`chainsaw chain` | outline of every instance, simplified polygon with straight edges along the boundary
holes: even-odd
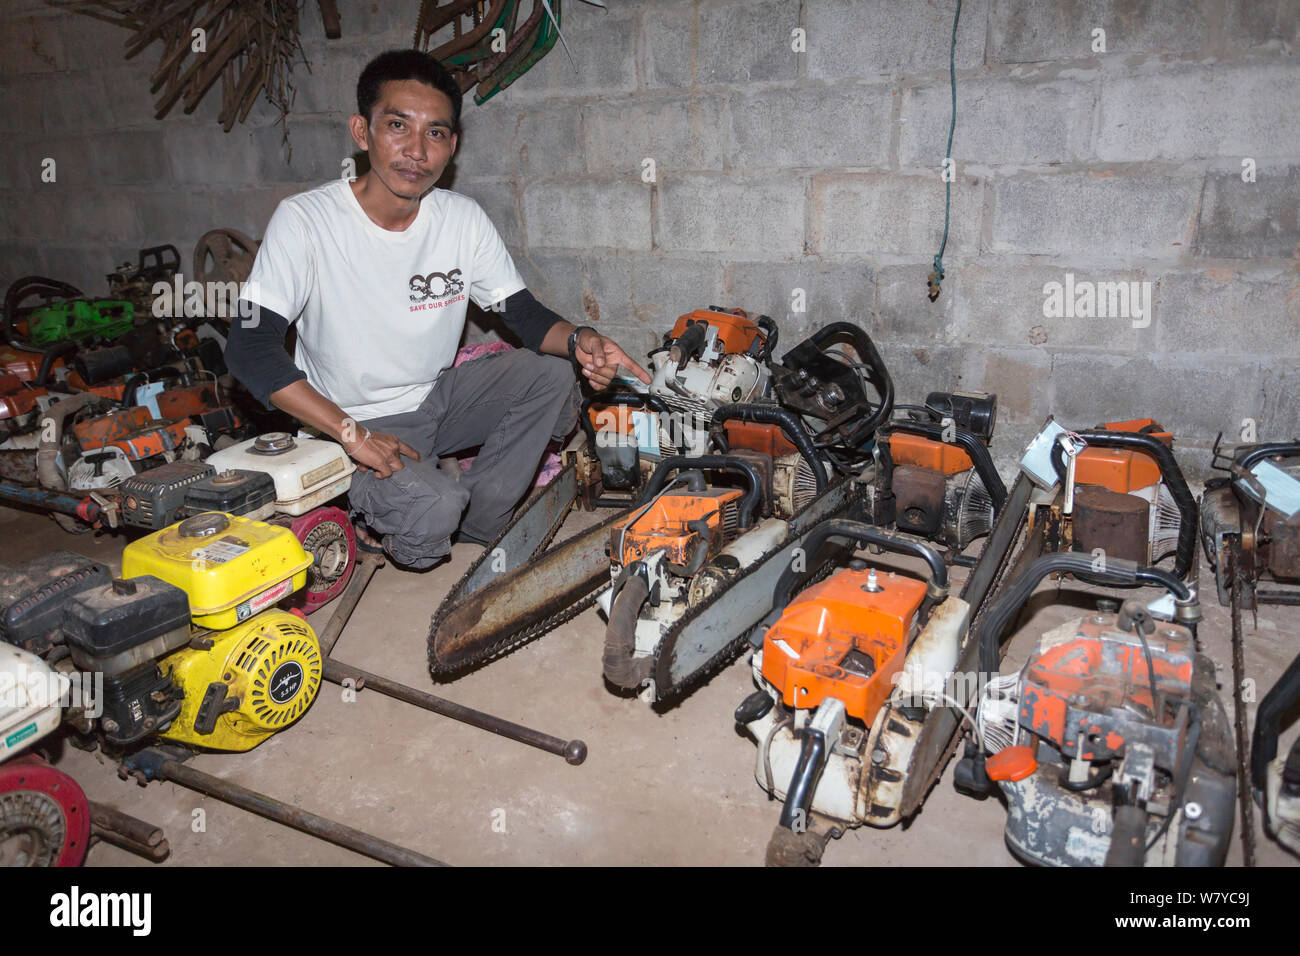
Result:
[[[661,685],[656,677],[655,691],[657,703],[667,702],[679,697],[729,664],[749,636],[762,622],[744,630],[740,636],[728,642],[712,657],[683,680],[671,685]],[[726,587],[686,612],[669,630],[658,643],[652,656],[652,675],[659,675],[661,662],[675,645],[682,632],[691,622],[714,604],[729,595],[731,591],[764,564],[767,556],[763,556],[729,581]],[[841,509],[827,514],[823,520],[839,517],[865,501],[868,496],[868,483],[860,483],[860,490],[850,493]],[[829,558],[814,570],[813,577],[817,580],[823,579],[835,561]],[[811,530],[811,526],[796,534],[790,534],[768,554],[778,552],[787,546],[793,538],[802,536]],[[816,497],[788,519],[792,524],[821,499]]]
[[[496,537],[474,561],[444,599],[433,617],[428,638],[428,659],[431,673],[440,677],[458,674],[491,661],[561,625],[595,603],[599,588],[566,609],[555,613],[519,631],[508,632],[496,641],[482,648],[471,657],[450,667],[444,666],[436,660],[434,650],[436,635],[442,623],[461,601],[461,592],[482,563],[489,558],[499,543],[545,493],[547,489],[541,489],[522,506]],[[529,558],[510,573],[519,571],[540,554],[546,551],[571,512],[571,508],[561,513],[558,520],[533,551]],[[566,470],[575,470],[573,465],[569,465],[553,480],[558,482]]]

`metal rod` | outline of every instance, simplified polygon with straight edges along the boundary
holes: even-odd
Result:
[[[116,834],[133,843],[144,847],[153,848],[164,844],[164,833],[161,828],[108,806],[91,801],[89,803],[92,825],[99,830]]]
[[[346,586],[328,623],[318,637],[323,658],[328,658],[375,571],[385,563],[382,555],[365,552],[358,552],[356,559],[357,564],[351,579]]]
[[[447,866],[440,861],[339,823],[332,821],[182,764],[174,760],[162,760],[158,766],[157,775],[274,821],[394,866]]]
[[[358,689],[365,687],[385,695],[496,734],[563,757],[571,765],[579,765],[586,760],[588,746],[581,740],[564,740],[541,732],[424,692],[332,659],[326,659],[323,670],[323,678],[337,685],[350,678]]]

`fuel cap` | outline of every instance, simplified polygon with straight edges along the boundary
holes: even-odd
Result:
[[[219,512],[207,512],[186,519],[180,523],[177,530],[180,537],[195,538],[204,538],[221,532],[228,528],[230,524],[228,516]]]
[[[219,473],[211,478],[211,483],[215,485],[226,486],[237,484],[245,480],[245,475],[235,470],[227,470]]]
[[[292,436],[286,432],[270,432],[256,438],[252,449],[254,453],[268,455],[281,454],[294,448],[296,444]]]

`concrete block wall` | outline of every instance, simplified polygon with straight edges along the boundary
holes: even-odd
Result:
[[[997,391],[1002,405],[995,455],[1008,466],[1049,411],[1073,426],[1149,414],[1174,430],[1188,471],[1203,475],[1214,435],[1252,419],[1265,439],[1300,433],[1300,229],[1299,6],[1292,0],[966,0],[955,51],[959,99],[944,293],[931,304],[924,284],[944,226],[943,158],[951,103],[948,64],[954,2],[941,0],[610,0],[608,12],[568,0],[563,25],[574,63],[558,47],[514,86],[481,107],[466,103],[463,140],[450,183],[486,207],[535,293],[564,316],[606,329],[636,354],[651,348],[678,313],[716,302],[770,313],[789,343],[828,321],[858,321],[878,340],[903,399],[952,386]],[[32,11],[3,22],[0,136],[0,280],[40,271],[90,284],[141,245],[174,241],[186,256],[203,230],[224,224],[258,236],[279,198],[337,175],[352,150],[344,125],[359,68],[378,49],[408,45],[416,4],[342,0],[344,39],[326,42],[313,4],[304,7],[303,48],[312,71],[299,67],[287,162],[274,112],[263,105],[229,135],[215,125],[215,96],[190,115],[153,120],[147,82],[157,52],[124,63],[117,50],[124,33],[86,18]],[[1151,283],[1151,315],[1145,319],[1049,317],[1044,287],[1072,281]],[[58,157],[58,187],[40,182],[40,160]],[[1242,181],[1243,161],[1253,161],[1255,181]]]

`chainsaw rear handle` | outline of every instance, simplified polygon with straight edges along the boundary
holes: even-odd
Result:
[[[1252,737],[1250,758],[1252,786],[1258,792],[1264,792],[1266,783],[1268,766],[1277,756],[1279,730],[1282,718],[1300,698],[1300,655],[1298,655],[1278,680],[1265,695],[1259,705]]]
[[[828,324],[811,336],[813,344],[824,350],[825,344],[836,335],[847,334],[851,339],[864,364],[869,368],[868,379],[877,390],[882,400],[874,413],[854,430],[851,444],[855,444],[871,436],[880,425],[888,420],[892,414],[894,401],[894,386],[883,359],[868,334],[859,326],[853,323],[840,321]]]
[[[768,315],[760,315],[754,320],[763,333],[764,339],[755,358],[760,362],[767,364],[778,341],[779,331],[774,321]]]
[[[1170,448],[1157,439],[1145,434],[1098,429],[1076,433],[1086,444],[1103,447],[1126,448],[1147,452],[1156,460],[1162,479],[1173,497],[1180,516],[1178,537],[1173,574],[1183,580],[1191,569],[1197,542],[1197,506]],[[1064,487],[1066,471],[1063,451],[1059,442],[1052,446],[1051,460]]]
[[[1300,443],[1292,442],[1279,442],[1259,445],[1246,452],[1237,459],[1236,463],[1238,467],[1248,470],[1260,461],[1266,458],[1278,456],[1287,457],[1295,457],[1300,456]]]
[[[929,544],[902,534],[885,530],[862,522],[841,518],[830,518],[814,526],[800,544],[806,555],[814,555],[832,538],[847,538],[860,547],[866,544],[874,544],[893,552],[916,556],[924,560],[930,571],[930,585],[927,595],[939,600],[946,594],[948,583],[947,568],[941,554]],[[778,615],[788,604],[794,593],[797,582],[818,562],[809,559],[803,571],[795,571],[793,563],[783,571],[774,589],[773,615]]]
[[[590,419],[589,410],[593,404],[619,405],[637,408],[647,408],[653,411],[666,414],[670,411],[668,407],[659,397],[652,395],[643,395],[633,392],[616,392],[608,395],[596,394],[583,399],[578,418],[579,424],[587,438],[590,447],[594,453],[596,445],[596,435],[595,428]]]
[[[982,482],[992,498],[995,518],[1006,502],[1007,490],[993,462],[987,445],[968,430],[958,427],[953,428],[953,439],[950,443],[944,437],[946,429],[939,423],[905,420],[895,420],[884,425],[881,430],[887,434],[895,431],[919,435],[947,444],[955,444],[969,455]]]
[[[1040,556],[990,604],[976,636],[978,642],[980,672],[986,676],[995,674],[998,666],[998,652],[1002,632],[1016,615],[1042,579],[1053,573],[1070,573],[1080,580],[1104,586],[1135,587],[1144,585],[1161,587],[1171,593],[1180,607],[1192,605],[1195,600],[1189,588],[1177,575],[1155,567],[1143,566],[1125,559],[1106,558],[1104,571],[1094,570],[1092,556],[1070,552],[1060,552]]]
[[[776,425],[795,447],[811,469],[816,485],[817,494],[824,492],[828,484],[825,471],[820,462],[811,435],[797,415],[777,405],[744,403],[740,404],[726,404],[718,407],[711,418],[709,428],[711,435],[725,453],[729,450],[723,424],[729,420]]]
[[[797,832],[796,825],[802,829],[807,827],[813,799],[818,784],[829,759],[829,748],[824,732],[811,726],[802,728],[803,740],[799,756],[779,819],[779,826]]]
[[[702,469],[732,471],[741,474],[748,486],[738,505],[739,526],[746,529],[750,526],[753,513],[760,500],[762,487],[758,474],[750,463],[738,457],[726,455],[705,455],[701,456],[673,456],[662,460],[650,477],[641,496],[634,507],[640,507],[650,502],[663,488],[669,472],[685,469]]]

